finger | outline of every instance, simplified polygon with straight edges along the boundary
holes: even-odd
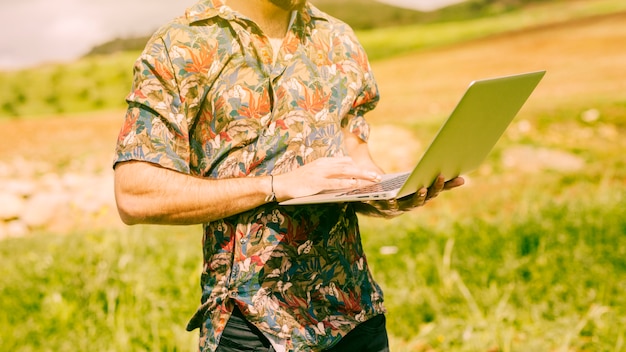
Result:
[[[418,193],[418,197],[423,205],[424,202],[425,203],[428,198],[428,190],[424,188],[422,188]]]
[[[319,174],[328,179],[353,180],[351,179],[361,180],[369,182],[381,182],[382,177],[379,173],[359,167],[350,157],[328,157],[318,159],[312,163],[318,163],[315,168]],[[346,181],[342,181],[342,183],[339,187],[345,186]],[[361,184],[355,185],[349,185],[356,187],[361,186]]]
[[[399,208],[403,210],[410,210],[424,205],[428,198],[428,191],[426,188],[422,188],[412,195],[404,198],[400,199],[400,204]]]
[[[416,194],[414,198],[414,205],[417,206],[421,206],[425,204],[429,196],[427,188],[421,188]]]
[[[327,181],[327,185],[326,190],[343,190],[357,188],[359,187],[359,180],[358,180],[354,178],[334,178]]]
[[[331,177],[351,179],[355,179],[360,181],[375,182],[379,182],[382,180],[382,176],[378,173],[374,171],[363,169],[359,167],[355,166],[345,166],[335,171]]]
[[[439,175],[428,189],[428,192],[427,199],[434,198],[442,191],[445,185],[445,177],[441,175]]]
[[[455,188],[461,186],[465,184],[465,179],[461,177],[457,177],[455,178],[445,182],[444,189],[445,190],[447,190]]]

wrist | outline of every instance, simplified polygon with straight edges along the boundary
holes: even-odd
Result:
[[[285,188],[286,182],[284,173],[280,175],[277,175],[273,176],[273,188],[275,199],[275,201],[279,202],[287,200],[291,198],[290,194],[286,194]]]
[[[270,174],[269,177],[269,192],[266,192],[265,202],[268,203],[277,201],[276,195],[274,187],[274,176]]]

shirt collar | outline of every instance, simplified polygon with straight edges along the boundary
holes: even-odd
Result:
[[[311,32],[315,26],[314,22],[317,20],[328,21],[327,15],[322,12],[308,2],[307,2],[306,6],[300,11],[292,26],[295,32],[299,34],[303,38],[311,35]]]
[[[235,20],[236,18],[235,12],[226,5],[227,0],[200,0],[189,8],[186,10],[186,16],[190,23],[193,23],[210,19],[218,16],[226,20]],[[300,11],[296,17],[292,27],[296,32],[302,35],[308,35],[314,26],[313,24],[314,20],[319,20],[328,21],[327,16],[319,10],[307,2],[306,6]]]
[[[197,2],[186,10],[186,16],[190,23],[192,23],[209,19],[218,16],[222,17],[228,20],[234,19],[234,14],[232,10],[226,6],[226,0],[202,0]]]

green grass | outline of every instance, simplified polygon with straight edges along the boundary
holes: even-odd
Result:
[[[516,198],[518,203],[501,206],[509,211],[490,218],[492,211],[470,200],[468,206],[477,208],[469,212],[463,209],[447,209],[448,215],[440,208],[435,216],[427,211],[395,221],[393,226],[368,224],[366,232],[368,257],[376,269],[375,274],[385,289],[391,333],[402,340],[429,346],[438,351],[623,351],[626,334],[626,299],[622,293],[626,287],[626,245],[622,239],[626,229],[625,189],[598,189],[585,198],[559,197],[538,193],[539,187],[531,187],[532,191],[523,192]],[[380,256],[378,247],[397,246],[399,252],[392,257]],[[410,342],[396,344],[398,351],[409,350]]]
[[[188,235],[180,228],[171,231],[160,229],[154,233],[145,227],[116,232],[81,233],[67,236],[51,236],[3,241],[0,245],[0,309],[3,313],[0,317],[0,345],[3,351],[160,351],[193,350],[194,336],[184,331],[187,320],[195,309],[194,303],[199,301],[199,270],[201,259],[199,234],[200,229],[187,227]]]
[[[364,244],[375,275],[385,290],[389,317],[389,329],[395,351],[622,351],[626,335],[626,243],[622,240],[626,229],[626,188],[597,188],[586,197],[557,197],[539,192],[539,184],[517,196],[518,201],[496,216],[483,216],[493,212],[476,199],[468,200],[465,207],[456,209],[443,200],[417,212],[391,221],[363,219]],[[0,345],[8,351],[191,351],[198,334],[185,332],[184,327],[199,301],[200,229],[196,227],[137,227],[124,230],[6,240],[0,243],[0,318]],[[397,254],[385,255],[380,249],[387,246],[397,246]]]
[[[139,53],[134,53],[122,53],[101,57],[96,56],[82,59],[68,64],[52,64],[30,69],[16,71],[0,72],[0,118],[20,118],[24,116],[32,117],[69,114],[73,113],[98,110],[121,109],[125,107],[125,97],[130,90],[132,78],[132,65]]]

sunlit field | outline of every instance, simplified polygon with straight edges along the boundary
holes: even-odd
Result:
[[[421,25],[411,32],[406,27],[360,34],[376,60],[372,62],[383,98],[378,108],[371,114],[373,155],[387,171],[399,171],[414,163],[471,80],[546,68],[545,78],[483,166],[468,176],[466,187],[443,194],[423,208],[392,220],[361,218],[361,231],[369,262],[385,294],[392,351],[544,352],[626,351],[626,53],[626,5],[621,1],[573,1],[534,7],[497,18],[446,24],[456,39],[443,35],[443,25]],[[194,351],[198,336],[183,329],[200,301],[200,227],[111,226],[59,234],[41,229],[25,237],[0,240],[0,351]],[[36,82],[39,72],[79,72],[100,77],[83,81],[84,86],[69,97],[50,93],[48,101],[32,97],[27,81],[1,85],[0,158],[6,163],[17,155],[27,159],[44,160],[60,171],[81,163],[100,162],[102,170],[109,170],[116,129],[121,122],[123,101],[135,52],[90,59],[72,65],[37,68],[25,75]],[[437,33],[427,45],[406,39],[408,34]],[[71,121],[75,133],[69,138],[50,138],[66,128],[63,121]],[[386,53],[376,40],[384,35],[397,49]],[[475,36],[478,24],[490,21],[489,30]],[[34,136],[31,143],[24,143],[28,130]],[[59,86],[71,84],[58,74]],[[45,89],[34,83],[33,92]],[[80,115],[82,110],[100,112]]]

